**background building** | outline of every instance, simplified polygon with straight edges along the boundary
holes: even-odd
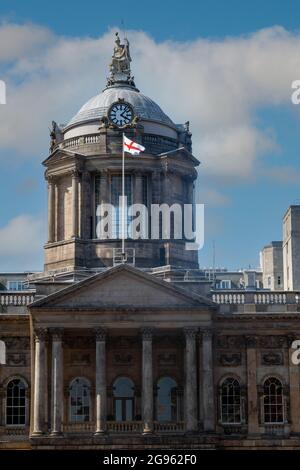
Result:
[[[283,265],[283,250],[281,241],[273,241],[268,245],[264,247],[261,253],[261,262],[263,274],[263,288],[273,290],[283,290],[284,286]]]
[[[284,290],[300,290],[300,205],[291,205],[288,209],[283,218],[283,258],[284,280]]]

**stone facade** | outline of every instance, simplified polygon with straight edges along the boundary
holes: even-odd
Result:
[[[1,339],[6,345],[6,364],[0,365],[1,406],[0,447],[57,448],[155,448],[238,448],[298,448],[300,444],[300,369],[291,360],[293,340],[300,337],[300,306],[290,298],[285,305],[265,305],[264,311],[259,304],[216,304],[198,294],[191,293],[127,265],[121,265],[38,299],[20,314],[1,314]],[[13,380],[21,380],[25,387],[25,424],[9,424],[9,387]],[[77,379],[87,381],[88,398],[85,421],[71,411],[74,394],[71,387]],[[277,407],[270,419],[267,384],[275,379]],[[132,395],[119,398],[117,381],[125,379],[131,382]],[[161,396],[162,380],[172,381],[171,396]],[[127,401],[127,409],[120,414],[118,403],[123,405]]]
[[[109,105],[127,100],[136,116],[125,134],[147,147],[143,157],[126,157],[126,174],[130,176],[130,194],[136,202],[182,204],[193,201],[193,188],[198,161],[192,154],[189,124],[176,126],[152,100],[138,93],[130,72],[128,43],[121,46],[117,38],[115,51],[127,49],[126,62],[119,65],[114,55],[107,89],[86,103],[66,127],[53,126],[50,156],[45,162],[49,201],[48,210],[48,238],[45,248],[45,271],[29,277],[31,290],[20,292],[0,291],[0,448],[57,449],[207,449],[300,448],[300,370],[292,361],[294,339],[300,338],[300,308],[298,296],[292,292],[269,293],[265,291],[211,292],[211,282],[198,268],[197,252],[185,250],[185,239],[126,240],[126,247],[135,251],[135,263],[114,263],[114,248],[120,248],[120,239],[108,240],[95,237],[95,202],[110,202],[114,176],[121,174],[121,130],[109,124]],[[246,287],[255,287],[254,271],[243,273]]]

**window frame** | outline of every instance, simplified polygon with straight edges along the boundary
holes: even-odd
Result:
[[[263,394],[262,395],[262,421],[264,425],[284,425],[286,422],[286,397],[284,391],[284,382],[279,378],[275,376],[270,376],[265,378],[262,385]],[[277,403],[277,395],[271,395],[276,397],[275,404],[271,403],[267,404],[265,403],[266,395],[265,391],[266,383],[271,380],[276,381],[280,383],[281,391],[281,403]],[[280,421],[276,420],[276,421],[271,420],[266,422],[266,406],[271,407],[271,406],[276,407],[281,406],[282,412],[281,410],[282,420]],[[281,414],[276,410],[275,415]],[[272,416],[271,412],[267,413]]]
[[[5,389],[4,412],[4,426],[10,428],[25,428],[28,424],[28,418],[29,414],[28,405],[28,398],[27,394],[28,390],[28,384],[25,378],[21,376],[12,376],[14,377],[9,377],[6,381],[5,385]],[[9,384],[15,381],[17,380],[23,383],[24,387],[24,406],[21,407],[24,408],[25,413],[24,414],[24,423],[8,423],[8,412],[7,414],[8,408],[8,390]],[[14,406],[10,406],[11,409]],[[14,416],[12,413],[12,417]]]
[[[242,389],[240,380],[236,377],[232,376],[229,376],[222,379],[220,383],[219,390],[219,407],[220,421],[221,425],[226,426],[233,426],[242,425],[244,422],[244,399],[242,393]],[[239,394],[237,395],[229,395],[234,397],[239,396],[239,403],[230,405],[228,402],[224,405],[223,404],[223,388],[227,381],[236,382],[239,388]],[[239,421],[235,421],[235,416],[238,414],[234,411],[233,413],[234,421],[224,421],[223,406],[225,406],[228,408],[230,406],[236,407],[237,405],[239,408]],[[226,396],[228,401],[228,392]],[[229,414],[227,411],[227,417]],[[228,391],[228,386],[227,389]]]
[[[69,398],[68,396],[69,413],[68,420],[70,424],[79,424],[88,423],[92,421],[92,413],[91,392],[91,386],[90,382],[87,378],[80,376],[81,377],[76,377],[71,380],[69,387]],[[73,415],[72,408],[76,406],[76,407],[80,406],[78,404],[72,405],[72,388],[75,384],[77,380],[77,382],[81,381],[85,383],[83,384],[87,387],[88,391],[88,420],[82,419],[84,420],[80,420],[72,419]],[[79,415],[77,414],[73,416],[86,416],[85,414]],[[78,397],[78,394],[76,394],[76,401]],[[83,409],[86,405],[82,404]]]

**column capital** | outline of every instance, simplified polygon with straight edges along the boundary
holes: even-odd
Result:
[[[50,186],[54,185],[57,179],[54,175],[45,175],[46,180],[49,186]]]
[[[291,348],[293,341],[295,341],[297,339],[295,334],[291,333],[287,335],[286,336],[287,344],[288,348]]]
[[[208,328],[203,328],[205,329],[200,329],[199,332],[202,338],[203,341],[203,339],[210,340],[211,340],[213,335],[213,331],[212,330]]]
[[[104,341],[106,340],[107,332],[104,328],[97,328],[93,331],[95,332],[96,341]]]
[[[254,335],[246,335],[245,338],[245,342],[247,347],[251,348],[255,348],[257,344],[257,337]]]
[[[142,328],[141,331],[143,341],[151,341],[153,336],[154,328],[148,327],[144,327],[146,328]]]
[[[50,328],[50,331],[52,338],[53,341],[61,341],[63,337],[64,328]]]
[[[109,170],[107,169],[101,169],[99,173],[100,178],[107,178],[109,175]]]
[[[78,179],[80,175],[80,173],[78,169],[72,169],[71,172],[71,177],[74,179]]]
[[[161,174],[163,174],[163,170],[160,168],[161,169],[156,169],[152,170],[151,175],[152,173],[152,178],[160,178]]]
[[[34,337],[35,341],[45,341],[47,338],[48,331],[47,328],[35,328],[34,331]]]
[[[185,327],[183,330],[184,334],[186,339],[195,339],[197,335],[198,329],[199,328],[193,327]]]

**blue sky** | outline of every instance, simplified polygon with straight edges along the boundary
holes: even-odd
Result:
[[[158,102],[166,113],[177,122],[191,121],[195,153],[202,163],[199,175],[200,194],[206,204],[206,237],[204,249],[200,253],[201,266],[212,265],[212,244],[215,239],[217,265],[238,268],[258,265],[260,248],[272,240],[281,239],[282,217],[288,205],[300,203],[299,125],[300,108],[290,103],[290,86],[292,79],[300,79],[300,3],[296,1],[199,1],[129,2],[114,1],[111,5],[105,1],[66,2],[50,2],[1,0],[0,11],[0,78],[7,82],[7,106],[0,106],[0,255],[0,270],[42,269],[43,257],[42,243],[45,236],[46,204],[46,191],[41,163],[48,153],[48,128],[52,119],[66,123],[88,98],[103,88],[113,41],[112,28],[121,27],[122,19],[132,44],[133,68],[139,88]],[[180,75],[165,77],[163,60],[167,57],[174,70],[180,70]],[[146,59],[154,52],[158,71],[152,73]],[[243,47],[249,54],[249,67],[243,60]],[[78,61],[69,57],[78,49]],[[236,67],[236,84],[231,72]],[[199,105],[194,105],[200,95]]]

